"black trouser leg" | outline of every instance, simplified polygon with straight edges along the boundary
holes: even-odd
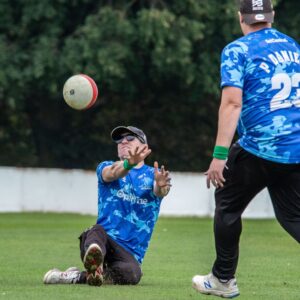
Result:
[[[300,165],[283,166],[279,171],[272,169],[274,175],[277,179],[276,182],[268,187],[275,213],[277,219],[281,225],[294,239],[300,243]]]
[[[284,229],[296,240],[300,243],[300,164],[282,164],[264,160],[252,155],[241,148],[238,144],[234,144],[230,152],[227,164],[228,168],[224,170],[224,175],[226,182],[223,188],[217,189],[215,193],[216,203],[216,208],[214,222],[215,241],[217,257],[212,270],[215,276],[222,279],[229,279],[233,277],[237,267],[239,251],[239,239],[242,229],[241,216],[244,210],[255,195],[265,187],[268,187],[277,219]]]
[[[86,251],[91,244],[95,243],[100,246],[101,249],[104,257],[105,257],[106,253],[106,249],[107,239],[108,237],[104,229],[100,225],[96,224],[82,233],[79,238],[80,242],[80,254],[82,262]],[[87,276],[86,271],[82,271],[79,279],[77,283],[82,284],[86,283],[86,278]]]
[[[117,284],[126,285],[126,284],[133,285],[138,284],[142,276],[142,273],[140,265],[136,259],[127,251],[110,238],[108,238],[108,253],[106,263],[106,269],[107,277],[111,280],[113,284]]]
[[[91,244],[95,243],[99,245],[101,249],[104,256],[104,278],[111,282],[115,284],[136,284],[140,281],[142,274],[141,269],[139,264],[132,255],[108,236],[104,229],[100,225],[96,224],[91,228],[82,233],[80,237],[80,247],[81,259],[83,260],[86,251]],[[86,283],[86,271],[82,272],[78,283]]]
[[[233,278],[237,268],[239,253],[239,240],[242,229],[241,215],[253,197],[265,187],[266,181],[264,177],[264,173],[261,169],[260,161],[254,156],[242,149],[238,144],[232,146],[226,165],[228,167],[224,169],[224,176],[226,180],[224,187],[216,189],[215,195],[216,205],[214,223],[215,246],[217,256],[212,271],[215,276],[221,279],[229,279]]]
[[[95,243],[100,246],[101,249],[104,257],[106,254],[106,249],[107,241],[108,237],[104,229],[98,224],[96,224],[82,233],[80,237],[79,236],[80,242],[80,250],[81,260],[83,261],[84,256],[86,251],[91,244]]]
[[[214,225],[215,245],[217,256],[212,271],[215,276],[221,279],[229,279],[233,277],[235,273],[237,266],[239,254],[239,239],[242,229],[241,218],[239,217],[234,223],[230,224],[224,222],[221,213],[216,212],[214,221]]]

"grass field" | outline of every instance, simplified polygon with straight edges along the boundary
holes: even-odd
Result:
[[[0,299],[54,299],[58,300],[63,299],[150,300],[219,299],[215,297],[200,295],[191,288],[191,277],[197,273],[209,273],[214,257],[214,251],[211,219],[191,218],[160,218],[155,230],[149,249],[143,264],[143,271],[144,275],[139,285],[135,286],[115,286],[105,285],[99,288],[85,285],[43,285],[42,280],[45,271],[56,266],[63,270],[70,266],[81,266],[78,247],[78,236],[81,231],[94,223],[96,217],[71,214],[53,214],[33,213],[19,214],[11,213],[9,214],[0,214],[0,271]],[[241,295],[238,299],[289,300],[300,299],[300,261],[299,245],[286,234],[274,220],[246,220],[241,240],[240,255],[240,262],[237,275],[238,283]]]

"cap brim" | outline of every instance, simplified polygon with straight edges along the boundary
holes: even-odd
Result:
[[[269,12],[271,13],[264,13],[258,14],[260,13],[254,14],[242,14],[244,22],[249,25],[262,22],[273,23],[274,19],[274,15],[273,12]]]
[[[126,133],[130,133],[134,135],[136,135],[136,134],[125,126],[121,126],[114,128],[112,132],[111,133],[111,137],[113,141],[117,141],[118,140],[122,137],[122,135]]]

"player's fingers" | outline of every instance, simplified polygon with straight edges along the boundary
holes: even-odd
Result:
[[[223,172],[217,172],[215,176],[215,184],[216,182],[215,186],[218,187],[223,187],[226,180],[225,179],[223,175]]]
[[[210,173],[209,171],[210,182],[214,185],[212,186],[218,187],[219,181],[220,181],[219,178],[219,173],[216,171],[211,171]]]
[[[206,183],[208,190],[210,187],[210,180],[208,179],[206,179]]]
[[[216,187],[223,187],[225,182],[226,181],[224,177],[222,176],[223,177],[219,177],[217,181],[218,186]]]
[[[165,178],[169,178],[169,171],[164,171],[164,174],[163,174]]]
[[[211,177],[208,171],[206,172],[205,173],[207,177],[206,178],[206,182],[207,188],[210,188]]]
[[[219,180],[223,183],[227,180],[223,177],[222,173],[219,177]]]
[[[138,154],[139,150],[139,146],[137,146],[135,150],[135,155]]]
[[[218,182],[216,187],[219,188],[224,186],[224,184],[220,181]]]
[[[217,188],[219,187],[223,187],[224,185],[225,179],[223,177],[221,178],[217,175],[215,175],[211,180],[212,184]]]
[[[219,182],[215,179],[213,180],[211,180],[211,182],[213,185],[213,186],[217,188],[219,186]]]
[[[139,154],[141,154],[146,151],[147,147],[147,145],[144,145],[146,146],[141,146],[143,147],[139,148]]]
[[[147,151],[141,154],[142,158],[145,159],[152,151],[153,150],[149,149]]]
[[[171,182],[171,178],[166,178],[165,181],[166,183],[170,183]]]
[[[168,188],[172,186],[171,184],[166,184],[162,185],[159,185],[160,188],[163,188],[168,187]]]

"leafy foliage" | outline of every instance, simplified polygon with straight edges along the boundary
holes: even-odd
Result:
[[[215,137],[219,99],[219,58],[222,48],[229,42],[241,35],[237,20],[235,4],[231,0],[219,1],[179,0],[171,1],[147,0],[133,1],[53,0],[33,1],[2,0],[0,4],[0,101],[0,165],[76,168],[94,168],[100,160],[117,159],[116,150],[109,137],[112,128],[121,124],[141,127],[146,133],[153,152],[148,162],[158,161],[167,165],[169,169],[181,171],[203,171],[208,166]],[[85,73],[96,79],[100,92],[99,100],[91,110],[79,112],[69,109],[62,100],[62,88],[66,79],[75,73]],[[295,8],[300,6],[297,0],[288,1],[278,0],[277,24],[279,28],[299,39],[299,17]]]

